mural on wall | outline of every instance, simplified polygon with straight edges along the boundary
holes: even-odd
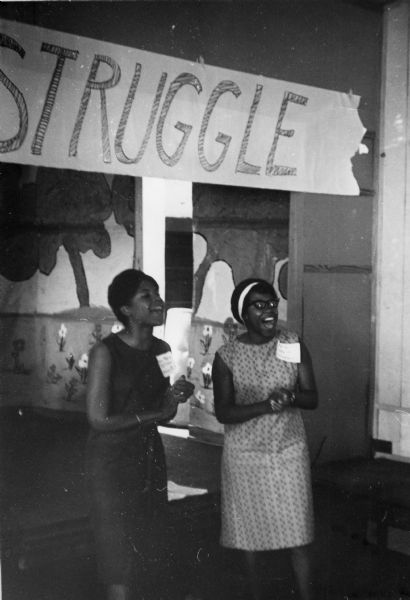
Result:
[[[223,432],[223,427],[215,418],[211,373],[215,353],[220,346],[240,334],[241,326],[233,319],[230,309],[230,298],[235,285],[245,277],[256,276],[272,282],[280,298],[279,319],[286,323],[289,210],[289,195],[285,192],[255,190],[195,184],[193,191],[194,253],[194,304],[187,371],[187,376],[196,386],[194,395],[190,402],[190,424],[217,432]]]
[[[93,344],[119,327],[106,301],[107,287],[115,273],[132,266],[134,247],[134,220],[135,196],[138,191],[138,179],[121,176],[107,177],[101,174],[55,169],[23,167],[19,165],[0,165],[0,192],[0,328],[3,340],[9,340],[0,353],[1,390],[0,399],[1,404],[41,406],[57,409],[84,410],[88,367],[88,355]]]
[[[216,420],[215,416],[212,383],[212,365],[216,351],[226,340],[235,325],[230,313],[229,301],[234,285],[231,267],[224,261],[217,260],[211,266],[205,278],[200,304],[192,320],[190,346],[190,359],[187,376],[195,385],[195,391],[190,403],[190,421],[192,425],[220,432],[224,429]],[[202,236],[194,233],[194,258],[196,243]]]
[[[87,251],[91,251],[102,260],[111,254],[111,238],[104,223],[113,212],[117,223],[123,225],[129,235],[133,235],[134,217],[134,178],[114,176],[111,190],[106,177],[99,173],[86,173],[77,171],[45,168],[26,168],[19,165],[2,164],[0,168],[0,223],[2,234],[0,241],[0,274],[10,281],[26,281],[38,271],[48,276],[56,266],[58,249],[62,246],[67,253],[74,276],[79,306],[90,306],[90,300],[87,279],[82,257]],[[34,171],[33,181],[24,182],[24,175]]]

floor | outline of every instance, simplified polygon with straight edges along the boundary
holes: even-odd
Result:
[[[374,547],[365,543],[360,539],[352,539],[343,532],[327,532],[320,525],[314,552],[318,583],[317,600],[344,600],[363,599],[395,600],[408,598],[410,587],[409,576],[410,558],[390,553],[387,558],[381,558]],[[193,597],[205,600],[244,600],[248,598],[246,583],[238,555],[221,550],[217,543],[217,532],[213,529],[208,539],[181,549],[182,556],[174,556],[158,564],[151,565],[151,577],[147,578],[142,598],[146,600],[182,600],[191,592]],[[92,557],[51,563],[35,570],[13,571],[3,567],[3,600],[102,600],[103,592],[97,580],[95,565]],[[286,555],[275,553],[261,557],[261,579],[264,584],[267,599],[286,600],[297,598]]]
[[[31,467],[31,480],[19,475],[18,463],[13,463],[13,486],[8,490],[15,500],[7,515],[29,531],[33,531],[35,543],[25,560],[18,562],[2,548],[2,600],[104,600],[104,595],[98,580],[91,546],[84,542],[85,511],[81,493],[82,459],[73,441],[73,435],[62,430],[47,448],[47,470],[39,469],[41,455],[25,451],[24,462]],[[170,505],[172,526],[162,541],[162,551],[149,562],[139,600],[184,600],[189,594],[202,600],[248,600],[249,596],[241,557],[235,552],[222,549],[219,545],[219,472],[220,448],[214,439],[186,440],[164,434],[164,442],[168,458],[169,484],[173,500]],[[401,553],[383,552],[369,540],[369,506],[360,499],[347,499],[335,487],[316,482],[314,486],[316,525],[316,538],[311,554],[315,565],[316,600],[410,600],[410,556]],[[260,577],[268,600],[298,600],[286,551],[261,554]],[[78,529],[61,525],[50,527],[49,519],[64,523],[74,516]],[[24,439],[23,449],[28,449]]]
[[[317,585],[317,600],[364,600],[370,598],[380,600],[408,600],[410,596],[410,556],[391,552],[382,553],[366,540],[365,521],[361,512],[363,507],[342,506],[344,501],[333,492],[320,487],[315,489],[316,513],[316,540],[312,551]],[[240,558],[235,552],[224,550],[218,544],[219,518],[213,507],[202,526],[196,527],[190,522],[185,526],[181,519],[176,524],[176,530],[167,547],[167,554],[150,563],[141,598],[145,600],[183,600],[189,593],[203,600],[248,600],[247,586]],[[103,591],[98,583],[93,556],[52,561],[24,570],[17,569],[5,560],[2,565],[3,600],[103,600]],[[266,594],[266,600],[288,600],[297,597],[286,553],[275,552],[261,555],[260,575]],[[202,509],[206,498],[202,502]]]

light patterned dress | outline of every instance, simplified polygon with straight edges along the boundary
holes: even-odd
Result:
[[[288,408],[280,413],[263,415],[238,424],[225,424],[225,437],[222,458],[222,518],[221,543],[224,547],[255,551],[295,547],[310,543],[313,539],[313,515],[309,457],[304,426],[299,408]],[[224,345],[218,350],[218,354],[232,373],[235,392],[235,404],[240,405],[250,404],[266,400],[272,391],[281,387],[293,390],[297,377],[297,364],[283,361],[275,356],[278,340],[284,343],[298,341],[297,335],[288,331],[281,331],[269,342],[259,345],[242,343],[237,339]]]

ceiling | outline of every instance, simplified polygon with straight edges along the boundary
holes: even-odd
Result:
[[[382,11],[384,7],[392,2],[394,0],[343,0],[345,3],[355,5],[367,9],[377,11]]]

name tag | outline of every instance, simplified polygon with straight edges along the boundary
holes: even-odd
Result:
[[[165,378],[170,377],[174,372],[176,367],[173,358],[172,353],[170,351],[156,356],[156,358],[162,373]]]
[[[277,347],[276,356],[281,360],[288,362],[296,363],[300,363],[301,360],[300,343],[296,342],[297,343],[285,343],[278,341]]]

